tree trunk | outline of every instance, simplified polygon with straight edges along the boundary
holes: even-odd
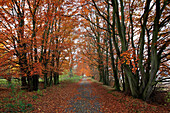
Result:
[[[154,20],[154,26],[152,39],[151,50],[151,71],[150,75],[149,80],[145,88],[142,96],[143,100],[148,100],[153,91],[153,89],[156,79],[156,73],[157,73],[159,69],[160,63],[161,58],[158,57],[160,57],[157,53],[157,44],[156,44],[158,40],[158,33],[160,29],[159,27],[160,25],[159,26],[159,22],[161,15],[160,4],[160,0],[156,0],[156,16]]]
[[[38,90],[39,80],[39,75],[34,75],[32,76],[33,80],[33,91],[37,91]]]
[[[131,93],[130,87],[127,75],[125,73],[125,77],[124,80],[125,78],[124,83],[124,90],[127,95],[130,95]]]
[[[57,85],[57,74],[58,73],[54,72],[54,85]]]
[[[109,60],[108,55],[108,48],[107,44],[108,44],[106,40],[106,48],[107,46],[106,51],[106,61],[105,74],[105,79],[106,77],[105,84],[108,85],[109,85],[109,73],[108,64]]]
[[[56,83],[59,84],[59,73],[57,71],[56,79]]]
[[[48,84],[47,73],[47,72],[45,72],[44,75],[44,88],[45,90]]]
[[[132,96],[136,98],[140,97],[139,96],[138,83],[138,81],[137,81],[135,76],[134,75],[131,71],[129,67],[128,66],[124,64],[124,67],[125,73],[127,76],[125,77],[127,77],[131,92]]]
[[[115,90],[120,91],[120,86],[118,77],[117,73],[118,75],[117,70],[114,63],[114,58],[112,49],[112,45],[111,38],[109,38],[110,51],[110,55],[112,64],[112,70],[114,75],[115,83]]]
[[[126,91],[125,82],[125,76],[123,71],[123,67],[121,66],[122,79],[122,81],[123,91]],[[127,81],[128,83],[128,80]],[[129,85],[128,84],[128,86],[129,86]],[[129,89],[129,88],[128,87],[128,89]]]
[[[53,82],[52,77],[52,72],[51,70],[50,75],[49,86],[52,86]]]
[[[23,87],[27,86],[26,78],[27,77],[23,76],[21,78],[21,86]]]
[[[72,67],[70,67],[70,75],[69,73],[70,78],[73,77]]]
[[[33,91],[33,78],[32,77],[28,75],[27,80],[28,78],[28,91]]]

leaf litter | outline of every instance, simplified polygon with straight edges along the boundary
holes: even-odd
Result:
[[[110,90],[104,87],[100,84],[95,82],[93,82],[89,79],[86,80],[88,81],[84,83],[86,84],[82,84],[82,80],[81,80],[77,83],[73,82],[65,81],[55,86],[35,92],[26,92],[22,93],[22,95],[21,99],[24,99],[27,103],[31,104],[33,108],[32,111],[27,111],[29,112],[36,113],[40,112],[49,113],[78,113],[76,112],[82,113],[80,112],[87,113],[103,113],[124,112],[136,112],[147,113],[145,112],[153,113],[157,112],[158,113],[168,113],[170,112],[170,108],[167,106],[155,104],[149,104],[139,99],[136,99],[130,96],[125,95],[124,93]],[[4,98],[10,98],[9,94],[10,90],[6,89],[2,89],[4,90],[0,90],[0,99],[1,105],[4,101]],[[1,106],[1,108],[0,106],[0,112],[4,112],[5,108]]]

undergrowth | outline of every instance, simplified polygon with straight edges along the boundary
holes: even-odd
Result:
[[[18,92],[14,84],[10,83],[8,85],[8,88],[12,89],[11,90],[9,95],[11,96],[9,97],[7,97],[3,99],[3,105],[0,107],[3,108],[5,110],[4,113],[13,112],[11,113],[23,112],[27,112],[32,110],[33,109],[32,104],[28,103],[27,101],[22,98],[22,94],[25,92],[22,90]]]

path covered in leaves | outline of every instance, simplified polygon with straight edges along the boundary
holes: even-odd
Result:
[[[156,112],[161,113],[169,113],[170,111],[170,110],[167,106],[155,104],[149,104],[139,99],[135,99],[122,93],[122,92],[113,91],[113,88],[109,89],[103,86],[102,83],[92,81],[91,79],[85,78],[86,79],[82,79],[78,82],[75,82],[67,81],[59,84],[59,85],[51,87],[42,92],[42,96],[37,95],[38,99],[34,100],[36,99],[29,98],[29,102],[33,104],[34,108],[33,112],[38,113],[36,112],[53,113],[108,113],[121,112],[125,113],[130,112],[136,112],[147,113],[145,112],[154,113]],[[35,94],[32,96],[31,97],[35,96]]]
[[[78,84],[80,85],[78,89],[76,90],[78,90],[78,94],[77,94],[70,100],[69,101],[69,105],[70,103],[71,107],[68,107],[66,110],[65,108],[65,112],[69,112],[84,113],[103,113],[100,111],[101,105],[96,99],[99,98],[94,92],[93,94],[93,90],[91,85],[87,79],[85,78],[83,78],[81,82]]]
[[[31,105],[32,105],[33,110],[27,112],[40,113],[110,113],[121,112],[125,113],[129,112],[154,113],[156,112],[161,113],[169,113],[170,111],[170,110],[167,105],[153,104],[149,104],[139,99],[135,99],[122,93],[122,92],[113,91],[113,88],[109,89],[102,85],[102,83],[97,82],[89,78],[85,78],[78,81],[80,82],[66,81],[62,82],[58,85],[57,86],[49,87],[46,89],[41,90],[37,92],[24,92],[21,99],[25,100],[25,101]],[[9,91],[1,91],[0,98],[3,103],[2,99],[6,97],[10,99]],[[0,112],[4,112],[6,110],[0,108]]]

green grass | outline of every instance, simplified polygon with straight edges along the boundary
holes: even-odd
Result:
[[[70,78],[68,74],[64,74],[66,75],[61,75],[59,76],[59,80],[60,82],[65,81],[78,82],[82,77],[83,76],[72,75],[74,76]],[[0,86],[7,87],[9,84],[7,80],[5,79],[0,79]],[[21,85],[21,81],[16,79],[11,79],[11,83],[14,85]],[[43,82],[45,81],[41,78],[39,78],[39,82]]]
[[[0,79],[0,85],[3,85],[1,84],[6,85],[8,84],[8,83],[6,79]]]
[[[43,78],[39,78],[39,82],[44,82],[44,79]]]
[[[111,94],[113,92],[110,90],[107,92]]]
[[[6,86],[6,88],[9,84],[7,80],[5,79],[0,79],[0,86]],[[20,85],[21,83],[21,81],[16,79],[11,79],[11,83],[14,85]]]
[[[60,75],[60,79],[59,77],[60,82],[65,81],[78,82],[81,78],[82,80],[82,76],[72,75],[74,76],[70,78],[69,75]]]

